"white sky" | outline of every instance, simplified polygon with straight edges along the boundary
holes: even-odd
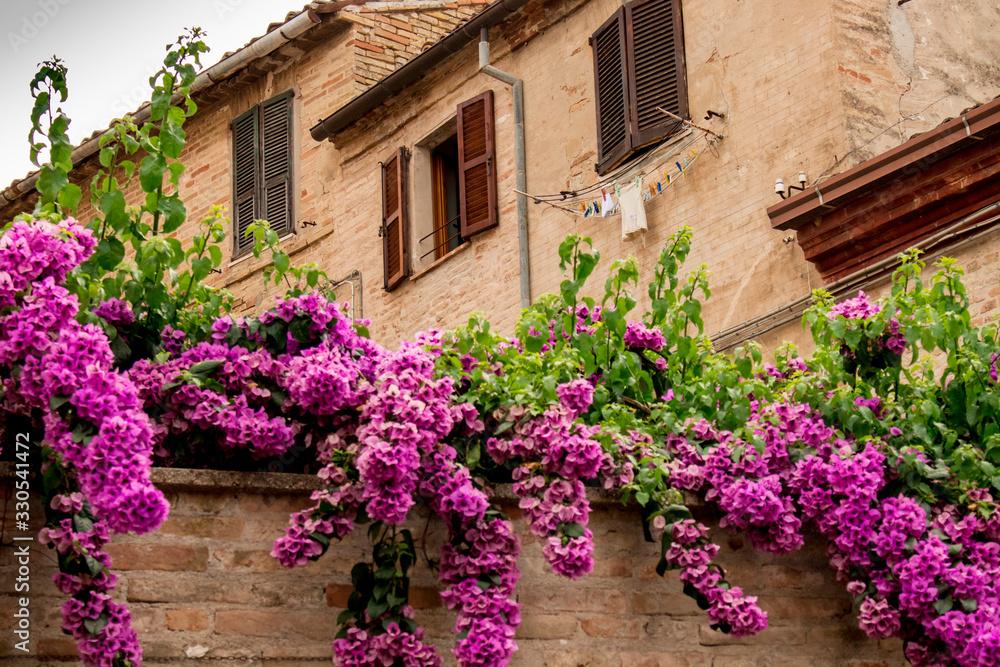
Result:
[[[265,31],[268,23],[282,21],[288,11],[300,11],[307,0],[172,0],[168,3],[131,0],[1,0],[0,7],[0,88],[5,98],[0,110],[0,190],[34,170],[28,158],[28,135],[32,102],[29,86],[39,63],[56,55],[68,66],[68,98],[61,108],[72,120],[68,133],[75,146],[95,130],[105,128],[112,119],[131,112],[149,98],[148,78],[161,65],[167,43],[173,43],[185,28],[199,26],[208,34],[203,39],[212,50],[202,58],[203,67],[213,65],[228,51],[234,51]]]

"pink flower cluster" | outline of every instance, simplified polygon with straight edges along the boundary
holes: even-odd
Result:
[[[92,308],[93,312],[114,327],[125,327],[135,323],[135,315],[130,304],[126,301],[117,298],[113,298],[105,301]]]
[[[666,344],[666,339],[663,333],[658,329],[651,329],[647,327],[642,323],[637,321],[629,321],[623,339],[626,347],[633,349],[649,349],[655,351],[661,350]]]
[[[377,635],[359,628],[352,628],[347,631],[347,637],[335,640],[332,645],[335,663],[341,667],[368,667],[372,665],[402,665],[402,667],[440,667],[441,659],[433,648],[422,643],[424,633],[422,627],[411,633],[403,631],[396,622],[388,624],[386,632]],[[406,608],[412,616],[412,608]]]
[[[841,316],[848,320],[866,320],[882,312],[882,306],[872,302],[863,291],[859,291],[858,296],[852,299],[848,299],[832,306],[829,315],[831,317]],[[887,349],[897,355],[902,355],[906,348],[906,340],[897,319],[893,317],[888,321],[888,326],[878,344],[879,346]]]
[[[154,435],[158,454],[170,461],[173,442],[190,443],[190,433],[204,434],[223,451],[245,449],[258,458],[283,453],[293,444],[295,435],[295,428],[283,416],[272,416],[267,407],[272,392],[262,386],[264,379],[275,383],[286,373],[286,366],[263,351],[250,351],[239,347],[231,348],[223,344],[201,343],[164,362],[140,360],[127,372],[138,387],[146,410],[160,413]],[[204,362],[217,362],[219,366],[211,372],[212,383],[181,382],[182,373]]]
[[[577,416],[586,411],[592,401],[593,387],[585,380],[574,380],[556,388],[562,403],[547,410],[539,417],[525,419],[514,425],[510,439],[494,437],[487,440],[487,451],[495,462],[517,461],[520,465],[514,472],[514,491],[521,499],[519,505],[533,533],[546,540],[543,553],[555,572],[573,578],[578,578],[593,570],[593,534],[586,526],[589,520],[589,505],[582,480],[594,479],[605,464],[605,455],[599,443],[591,438],[600,427],[588,427],[576,421]],[[519,418],[516,410],[504,415],[506,419]]]
[[[13,311],[0,317],[0,364],[4,365],[5,410],[41,411],[45,442],[54,450],[57,458],[44,464],[66,467],[68,483],[81,489],[53,498],[53,509],[65,518],[52,520],[39,536],[40,541],[55,547],[67,562],[87,562],[97,568],[110,567],[110,559],[102,550],[110,531],[143,533],[157,528],[170,509],[163,495],[149,481],[152,432],[150,422],[139,401],[137,388],[124,376],[112,370],[112,355],[107,337],[99,327],[79,324],[76,319],[79,301],[60,285],[71,270],[89,256],[96,244],[92,233],[68,218],[58,224],[39,221],[17,222],[0,238],[0,305]],[[76,596],[63,605],[64,628],[78,640],[78,648],[85,665],[107,665],[122,657],[139,665],[141,652],[126,608],[111,601],[107,594],[115,585],[115,576],[101,569],[94,575],[57,575],[56,582],[65,593]],[[89,529],[74,530],[74,519],[84,508],[85,499],[91,517]],[[92,630],[97,619],[108,620],[99,630]]]
[[[855,443],[843,439],[806,405],[776,402],[763,407],[755,404],[750,423],[765,446],[762,453],[703,422],[689,423],[687,437],[672,436],[664,446],[674,459],[668,464],[674,488],[702,490],[726,512],[720,525],[743,532],[757,549],[783,554],[802,546],[802,522],[810,522],[827,538],[831,564],[854,595],[863,595],[859,610],[859,625],[873,638],[896,636],[907,639],[907,657],[914,665],[996,665],[1000,657],[994,650],[1000,625],[1000,606],[994,582],[1000,577],[1000,517],[987,519],[946,506],[926,509],[910,497],[885,494],[887,463],[878,441]],[[667,558],[671,564],[696,569],[713,554],[688,555],[676,546],[696,537],[689,527],[676,533]],[[681,580],[696,587],[709,585],[722,576],[709,570],[688,570]],[[736,588],[726,593],[705,594],[712,603],[739,599]],[[862,398],[856,402],[879,413],[879,400]],[[710,449],[703,457],[692,442]],[[992,496],[980,490],[981,499],[992,502]],[[800,453],[794,458],[789,453],[792,444]]]

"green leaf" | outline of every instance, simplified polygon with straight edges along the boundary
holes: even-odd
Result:
[[[80,514],[73,514],[72,521],[74,527],[74,531],[79,532],[88,532],[93,529],[93,521],[89,518]]]
[[[82,197],[82,192],[79,186],[72,183],[68,183],[62,188],[58,194],[58,202],[61,207],[68,210],[72,213],[76,212],[79,203]]]
[[[177,229],[184,223],[187,213],[184,205],[176,194],[158,199],[157,208],[165,217],[161,228],[163,233],[167,234]]]
[[[167,169],[166,158],[161,154],[153,154],[145,156],[140,163],[139,169],[140,177],[140,184],[143,191],[149,193],[155,193],[162,185],[163,172]]]
[[[108,624],[110,620],[108,614],[103,613],[96,619],[86,618],[83,620],[83,624],[88,633],[94,636],[98,635]]]
[[[109,237],[101,241],[98,245],[95,254],[96,261],[100,267],[106,271],[111,271],[117,268],[122,261],[125,255],[125,247],[117,238]]]
[[[570,538],[583,537],[585,534],[585,529],[583,525],[573,522],[568,522],[560,525],[563,535]]]
[[[223,360],[206,360],[194,364],[190,367],[189,372],[196,377],[206,378],[223,364]]]
[[[160,147],[163,154],[168,158],[176,159],[180,156],[186,140],[186,134],[180,125],[172,122],[168,119],[163,125],[160,132]]]
[[[51,396],[49,401],[50,405],[50,409],[54,411],[56,410],[69,401],[70,396],[58,395]]]
[[[280,252],[275,252],[273,255],[274,266],[277,271],[284,273],[288,271],[290,266],[290,258],[286,253]]]
[[[45,201],[56,201],[62,188],[67,185],[68,179],[65,173],[56,169],[50,165],[46,165],[42,167],[38,180],[36,183],[36,188]]]
[[[84,558],[84,562],[88,570],[92,576],[96,576],[102,571],[104,570],[104,566],[98,561],[90,555],[86,555]]]
[[[151,106],[151,120],[155,122],[160,120],[165,116],[166,112],[169,107],[172,96],[172,91],[164,89],[161,87],[157,87],[153,90],[150,102]]]
[[[103,194],[100,199],[100,207],[105,216],[105,226],[114,232],[122,229],[129,220],[125,211],[125,200],[122,191],[114,191]]]
[[[939,614],[944,614],[951,610],[953,605],[953,600],[950,596],[936,601],[935,600],[934,607],[935,611]]]
[[[650,498],[649,493],[643,490],[641,490],[636,493],[636,500],[640,505],[645,506],[649,502]]]

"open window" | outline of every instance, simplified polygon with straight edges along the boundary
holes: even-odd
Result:
[[[656,109],[660,107],[684,118],[688,118],[683,34],[680,0],[633,0],[618,9],[591,37],[594,63],[598,138],[598,173],[604,174],[641,149],[666,138],[683,128],[678,121]]]
[[[293,201],[292,195],[293,147],[292,91],[288,91],[253,107],[237,118],[232,124],[233,146],[234,258],[246,254],[253,247],[253,238],[244,234],[254,220],[265,219],[270,223],[271,229],[281,235],[294,232]]]
[[[400,149],[393,158],[383,163],[383,218],[386,288],[391,291],[410,273],[420,273],[458,248],[471,237],[498,225],[496,184],[494,115],[492,90],[481,95],[459,104],[455,115],[414,145],[409,161],[405,149]],[[412,229],[406,230],[406,225],[393,226],[394,216],[412,223]],[[409,179],[404,176],[408,162]]]

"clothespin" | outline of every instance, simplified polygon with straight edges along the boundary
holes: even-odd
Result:
[[[665,173],[666,178],[668,186],[670,185],[671,181],[671,177],[669,174]]]
[[[650,192],[650,196],[651,196],[655,195],[657,191],[653,184],[652,183],[648,184],[648,185]]]
[[[662,191],[661,182],[659,181],[657,181],[656,185],[657,193],[661,193]]]
[[[692,154],[693,158],[696,158],[697,156],[697,151],[696,149],[692,149]]]
[[[615,195],[616,197],[620,197],[620,187],[617,183],[615,186]]]

